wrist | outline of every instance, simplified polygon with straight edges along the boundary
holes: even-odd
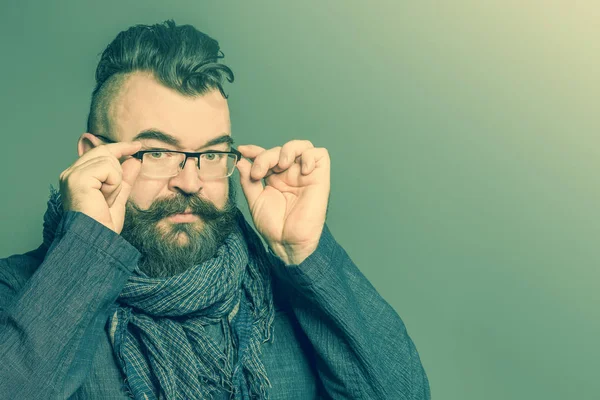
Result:
[[[270,244],[269,247],[272,253],[282,261],[286,266],[293,265],[299,265],[315,251],[317,247],[318,243],[313,244],[301,246],[294,245],[276,244]]]

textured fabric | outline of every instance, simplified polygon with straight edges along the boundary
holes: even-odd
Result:
[[[110,320],[109,332],[114,351],[127,378],[129,390],[135,399],[209,399],[223,389],[237,399],[268,398],[267,390],[270,384],[260,357],[259,345],[270,339],[274,314],[268,267],[257,263],[254,257],[250,257],[241,225],[245,222],[238,209],[238,224],[219,249],[215,257],[184,272],[168,278],[150,278],[137,267],[118,297],[118,304]],[[51,189],[48,211],[45,216],[45,227],[50,240],[60,221],[62,207],[58,192]],[[206,331],[206,326],[219,322],[225,338],[225,352],[221,350]],[[240,317],[234,318],[241,308]]]
[[[109,321],[113,314],[115,302],[138,264],[139,252],[122,237],[86,215],[72,211],[65,213],[51,242],[29,252],[0,259],[0,399],[129,400],[124,378],[114,354],[109,337]],[[316,251],[299,264],[286,266],[275,256],[267,254],[262,244],[252,248],[257,235],[251,230],[245,233],[250,254],[267,257],[271,263],[273,297],[275,310],[273,339],[261,345],[261,358],[272,386],[268,393],[272,400],[340,399],[425,400],[431,399],[428,379],[415,346],[403,322],[394,309],[381,297],[338,242],[325,223]],[[223,348],[224,340],[220,323],[205,327],[210,336]],[[391,258],[375,268],[410,269],[410,265],[404,265]],[[401,306],[406,308],[423,299],[415,298]]]

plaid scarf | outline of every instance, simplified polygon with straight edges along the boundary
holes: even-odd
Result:
[[[165,278],[150,278],[136,267],[118,298],[108,323],[110,338],[121,369],[125,375],[129,393],[135,399],[211,399],[222,390],[230,393],[230,399],[268,399],[268,389],[271,385],[260,357],[260,345],[272,339],[274,310],[268,261],[263,244],[238,209],[237,226],[218,250],[215,257],[174,276]],[[52,188],[44,221],[44,240],[51,243],[62,214],[59,192]],[[215,341],[207,332],[205,326],[219,323],[225,342],[225,352],[221,350]]]

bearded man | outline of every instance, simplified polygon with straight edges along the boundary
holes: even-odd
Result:
[[[52,191],[44,219],[43,243],[34,251],[0,260],[0,399],[311,399],[322,398],[375,399],[429,399],[429,385],[417,352],[398,314],[380,296],[333,237],[325,222],[330,188],[330,160],[328,151],[305,140],[292,140],[268,150],[253,144],[234,147],[228,105],[222,84],[223,78],[233,82],[233,71],[218,60],[223,57],[217,41],[189,25],[178,26],[171,20],[161,24],[134,26],[118,34],[103,53],[98,66],[86,132],[78,139],[78,159],[60,174],[60,192]],[[237,207],[232,173],[236,170],[257,232],[251,227]]]

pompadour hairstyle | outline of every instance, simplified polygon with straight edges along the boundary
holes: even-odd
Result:
[[[119,33],[103,52],[96,70],[96,85],[93,91],[87,123],[87,132],[108,136],[112,135],[107,115],[110,103],[131,72],[149,72],[161,84],[187,96],[201,95],[218,88],[222,95],[227,98],[222,86],[223,76],[231,83],[235,78],[230,68],[217,61],[224,56],[216,40],[190,25],[177,25],[172,19],[162,23],[151,25],[135,25]]]

